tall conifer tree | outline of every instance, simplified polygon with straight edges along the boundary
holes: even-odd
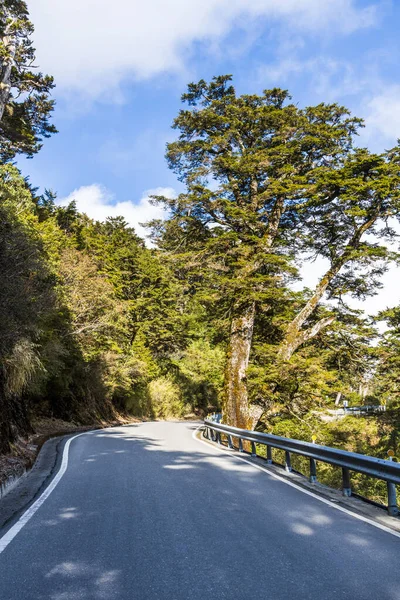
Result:
[[[35,52],[31,38],[34,28],[30,20],[26,2],[22,0],[2,0],[0,7],[0,157],[3,161],[11,159],[17,154],[22,153],[30,157],[40,149],[42,139],[49,136],[57,131],[54,125],[50,124],[50,116],[54,106],[54,101],[49,96],[54,85],[53,78],[34,69]]]
[[[333,322],[334,313],[315,323],[315,312],[325,292],[335,295],[354,292],[360,296],[374,292],[374,278],[383,272],[388,254],[386,247],[362,239],[368,231],[381,237],[394,234],[387,225],[388,216],[398,213],[399,182],[397,149],[382,156],[370,155],[367,150],[353,150],[353,137],[363,123],[337,104],[312,106],[302,109],[291,103],[289,93],[279,89],[265,90],[262,95],[236,95],[230,76],[220,76],[207,83],[203,80],[190,86],[182,98],[190,107],[180,112],[173,125],[180,133],[178,140],[167,145],[167,159],[171,168],[186,186],[186,191],[174,199],[159,198],[171,211],[171,218],[156,231],[161,244],[192,270],[192,277],[207,277],[213,296],[219,295],[228,304],[230,313],[230,334],[226,364],[224,412],[226,421],[240,427],[253,427],[263,408],[249,406],[246,376],[251,351],[254,322],[259,309],[265,310],[283,294],[296,265],[304,252],[330,259],[330,268],[288,328],[279,351],[280,361],[288,361],[295,350]],[[369,285],[362,282],[362,277],[371,277]]]

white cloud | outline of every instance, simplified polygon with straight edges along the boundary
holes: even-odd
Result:
[[[80,92],[83,97],[98,98],[116,101],[121,101],[120,84],[128,78],[146,78],[161,73],[176,72],[185,68],[192,50],[192,44],[197,41],[213,44],[220,41],[236,25],[247,27],[254,19],[268,18],[272,25],[284,25],[298,31],[312,31],[322,34],[336,32],[349,33],[359,28],[372,25],[376,18],[376,7],[370,5],[357,9],[353,0],[150,0],[143,2],[136,0],[115,0],[111,3],[105,0],[32,0],[30,7],[31,16],[36,29],[34,38],[40,67],[55,76],[59,92]],[[77,104],[81,101],[75,96]]]
[[[131,201],[114,202],[114,197],[112,193],[103,186],[98,184],[86,185],[75,190],[67,197],[60,200],[58,204],[65,205],[72,201],[76,202],[78,210],[86,214],[91,218],[100,221],[104,221],[109,217],[123,216],[128,223],[133,227],[138,235],[145,239],[149,232],[141,224],[153,219],[165,218],[165,212],[161,206],[155,206],[150,203],[149,197],[153,195],[163,195],[167,197],[172,197],[176,194],[174,188],[164,188],[160,187],[146,191],[137,204]]]
[[[368,138],[372,138],[376,136],[395,144],[397,139],[400,138],[400,85],[392,85],[368,101],[366,105],[367,110],[366,119],[366,133]]]
[[[289,47],[276,62],[260,66],[257,75],[257,84],[267,86],[271,84],[285,86],[288,82],[292,83],[295,78],[307,79],[307,86],[325,102],[343,102],[343,98],[356,96],[355,100],[351,100],[355,115],[365,119],[365,128],[359,131],[358,146],[368,146],[372,151],[381,152],[384,148],[395,144],[400,137],[400,84],[387,85],[381,74],[382,60],[387,63],[388,59],[385,52],[370,52],[367,57],[363,56],[363,62],[340,60],[327,56],[319,56],[302,60]]]
[[[298,78],[302,81],[306,80],[309,88],[326,102],[337,101],[344,97],[368,93],[382,85],[378,73],[378,63],[374,56],[370,57],[368,63],[360,65],[355,61],[339,60],[331,56],[324,55],[308,58],[302,60],[298,58],[298,52],[294,52],[291,48],[284,48],[284,52],[276,62],[260,66],[257,75],[257,82],[262,85],[285,85],[293,83],[293,79]]]

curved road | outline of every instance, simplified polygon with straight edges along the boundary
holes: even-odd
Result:
[[[274,600],[400,600],[399,538],[341,512],[247,464],[191,437],[196,424],[155,422],[82,434],[70,443],[68,468],[53,492],[0,555],[0,600],[198,600],[208,598],[239,600],[265,599]]]

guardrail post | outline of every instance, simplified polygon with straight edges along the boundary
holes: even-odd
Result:
[[[397,504],[396,489],[396,485],[393,483],[388,481],[387,484],[388,506],[388,514],[391,516],[397,516],[399,512]]]
[[[342,490],[343,496],[350,497],[351,495],[351,490],[350,473],[348,469],[344,468],[342,468]]]
[[[393,516],[400,515],[400,506],[397,506],[396,497],[397,486],[400,482],[400,464],[391,464],[394,458],[394,453],[392,449],[388,450],[389,462],[370,456],[360,456],[350,452],[340,451],[332,448],[313,445],[308,442],[301,442],[263,433],[246,431],[241,438],[241,432],[236,428],[223,425],[216,425],[206,418],[203,430],[203,436],[221,445],[227,438],[227,445],[231,448],[238,447],[240,452],[247,451],[250,444],[252,456],[257,457],[257,444],[265,446],[267,451],[262,451],[261,455],[266,457],[267,463],[272,464],[272,449],[277,448],[280,452],[284,452],[285,460],[284,468],[289,472],[293,471],[291,463],[291,453],[306,457],[308,453],[310,483],[317,482],[317,461],[332,464],[342,469],[342,492],[344,496],[352,496],[351,475],[353,471],[363,473],[381,481],[386,481],[388,498],[387,505],[388,514]],[[316,436],[312,435],[312,440],[315,445]],[[239,444],[233,443],[237,439]]]
[[[314,458],[310,458],[310,475],[309,479],[311,483],[316,483],[317,481],[316,461],[315,460]]]
[[[291,460],[290,452],[289,451],[285,451],[285,469],[287,472],[291,472],[292,471]]]

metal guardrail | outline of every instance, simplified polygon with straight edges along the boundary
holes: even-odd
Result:
[[[350,406],[352,407],[347,406],[342,408],[345,415],[352,414],[358,415],[369,414],[375,414],[387,411],[386,410],[386,405],[362,405],[360,406]]]
[[[215,423],[220,423],[222,419],[222,413],[212,413],[207,415],[207,420],[211,421]]]
[[[309,476],[310,482],[315,483],[317,479],[316,461],[327,463],[342,468],[342,490],[344,496],[351,496],[350,471],[358,472],[386,482],[388,495],[388,513],[392,516],[398,515],[398,511],[396,495],[396,485],[400,485],[400,463],[320,445],[314,443],[292,439],[274,435],[241,429],[214,422],[207,419],[203,422],[205,426],[205,437],[218,443],[222,443],[221,435],[225,435],[229,447],[234,448],[232,438],[238,439],[238,452],[244,452],[243,440],[251,442],[252,456],[257,456],[256,444],[266,445],[266,462],[272,465],[272,447],[285,451],[285,469],[292,472],[291,459],[291,453],[309,458],[310,469]]]

